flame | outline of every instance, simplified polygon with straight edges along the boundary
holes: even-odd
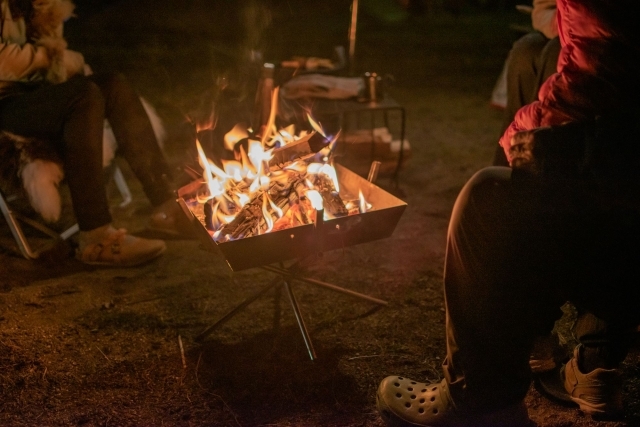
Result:
[[[270,232],[273,228],[274,223],[270,213],[269,212],[267,207],[268,207],[268,199],[270,202],[270,200],[266,192],[263,195],[262,211],[265,221],[267,225],[267,228],[265,232]]]
[[[365,199],[361,190],[359,190],[359,203],[360,213],[364,213],[370,210],[372,206]]]
[[[214,129],[216,125],[215,108],[213,104],[210,111],[209,116],[201,120],[195,120],[195,122],[196,133],[199,133],[200,131]],[[187,118],[191,124],[194,120],[192,120],[188,116]]]
[[[247,155],[250,161],[256,169],[256,173],[260,175],[268,172],[268,164],[269,160],[273,157],[272,149],[265,151],[259,141],[251,140],[249,143],[248,153]]]
[[[313,119],[309,113],[307,113],[307,117],[308,121],[314,130],[315,130],[319,133],[325,138],[327,137],[325,133],[320,124]]]
[[[289,165],[288,165],[283,168],[284,170],[288,170],[300,172],[302,173],[308,170],[308,166],[302,162],[295,162]]]
[[[336,171],[334,167],[332,165],[328,164],[324,164],[320,169],[320,173],[322,173],[328,176],[332,181],[336,192],[339,192],[339,184]]]
[[[319,180],[317,175],[323,174],[330,179],[336,191],[340,189],[336,171],[330,163],[331,151],[337,137],[333,137],[332,142],[317,154],[313,163],[302,160],[271,170],[269,163],[276,148],[293,142],[308,135],[305,131],[296,136],[295,126],[291,125],[281,129],[276,129],[273,112],[270,121],[263,130],[264,134],[259,140],[251,137],[251,133],[244,125],[238,124],[224,136],[224,144],[227,149],[234,149],[235,160],[222,160],[217,164],[207,158],[199,141],[196,141],[199,162],[203,170],[203,186],[201,192],[197,194],[197,201],[201,203],[210,203],[211,210],[206,212],[211,214],[212,236],[218,242],[241,238],[245,235],[224,232],[224,225],[229,223],[249,204],[263,214],[264,220],[258,233],[262,234],[302,224],[309,224],[320,211],[323,219],[332,219],[334,217],[323,209],[323,198],[320,192],[327,190],[313,185],[329,186],[326,178]],[[369,211],[371,207],[360,192],[359,199],[350,200],[350,214]],[[326,137],[319,123],[306,115],[315,131]],[[283,189],[295,192],[293,201],[286,206],[288,193],[282,193]],[[277,90],[273,90],[272,107],[277,107]],[[301,182],[308,188],[301,190],[297,184]],[[279,204],[287,209],[279,208]]]
[[[234,126],[230,131],[225,134],[224,139],[224,145],[227,150],[233,151],[236,143],[241,140],[249,137],[248,131],[245,125],[239,123]]]
[[[250,200],[250,196],[245,193],[236,193],[237,201],[238,199],[238,204],[240,207],[244,207]]]
[[[307,168],[307,173],[314,174],[324,174],[330,178],[334,186],[336,191],[339,192],[339,182],[337,177],[337,173],[335,169],[332,165],[325,163],[324,164],[320,163],[310,163]]]
[[[269,204],[275,213],[278,218],[282,218],[283,214],[283,212],[281,208],[280,208],[267,196],[267,197]],[[266,192],[263,194],[267,195],[267,193]]]
[[[309,190],[306,192],[306,196],[310,201],[314,209],[319,210],[323,210],[323,201],[322,197],[318,191],[316,190]]]
[[[265,128],[264,134],[262,136],[261,142],[262,146],[265,146],[267,142],[274,127],[276,114],[277,113],[278,105],[279,87],[275,87],[272,92],[271,97],[271,104],[270,113],[267,124]]]
[[[207,159],[205,154],[199,142],[196,139],[196,146],[198,154],[200,164],[203,168],[203,177],[208,188],[209,192],[209,197],[205,197],[205,201],[210,199],[221,195],[224,191],[220,184],[220,181],[214,177],[214,167],[220,172],[224,175],[224,172],[221,171],[214,165]]]

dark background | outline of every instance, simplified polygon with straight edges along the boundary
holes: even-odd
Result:
[[[490,164],[502,122],[502,112],[489,107],[491,92],[511,45],[523,33],[516,29],[529,24],[527,16],[514,11],[514,1],[427,0],[407,9],[392,1],[361,0],[356,47],[355,75],[368,71],[393,75],[395,82],[386,92],[407,110],[406,138],[411,147],[396,186],[383,174],[377,183],[409,204],[391,238],[329,252],[306,261],[303,274],[389,301],[389,306],[376,310],[372,304],[296,282],[292,283],[318,354],[318,360],[310,362],[285,293],[271,292],[249,306],[201,344],[194,340],[199,333],[273,278],[272,274],[257,268],[233,273],[220,255],[204,251],[196,240],[167,240],[168,251],[161,259],[134,269],[95,269],[76,262],[67,247],[59,247],[36,262],[20,258],[7,228],[0,226],[0,426],[383,426],[375,409],[375,391],[381,378],[396,373],[421,381],[439,381],[445,352],[442,271],[447,224],[457,192],[475,171]],[[262,51],[264,60],[277,61],[296,55],[330,57],[336,45],[346,46],[351,2],[346,0],[235,1],[229,0],[162,0],[78,1],[77,18],[68,21],[66,32],[71,47],[81,51],[96,72],[114,70],[125,72],[139,92],[157,108],[169,136],[164,151],[175,168],[195,163],[195,121],[216,110],[230,124],[254,100],[258,68],[248,52]],[[541,427],[638,425],[640,415],[637,347],[624,363],[627,422],[597,423],[541,397],[533,388],[526,398],[531,416]],[[143,236],[154,236],[145,228],[150,207],[126,164],[120,163],[135,196],[132,204],[122,210],[110,183],[115,224]],[[572,338],[568,329],[573,313],[568,306],[558,328],[560,342],[570,350]],[[228,78],[229,87],[221,93],[218,83],[220,76]],[[178,343],[183,342],[184,366]],[[44,240],[30,233],[36,244]]]

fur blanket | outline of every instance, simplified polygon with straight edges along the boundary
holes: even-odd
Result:
[[[0,159],[2,159],[2,167],[0,167],[0,179],[3,191],[10,191],[23,185],[32,207],[48,222],[55,222],[60,218],[61,210],[61,198],[57,187],[63,178],[62,162],[57,154],[48,141],[34,138],[26,138],[4,131],[0,131]]]

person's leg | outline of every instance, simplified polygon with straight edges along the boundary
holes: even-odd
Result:
[[[459,401],[471,412],[491,411],[523,400],[530,383],[529,355],[535,337],[550,332],[554,321],[561,316],[560,307],[565,300],[553,272],[557,270],[559,248],[553,235],[558,223],[553,220],[553,212],[545,209],[541,203],[542,192],[539,187],[523,182],[513,182],[510,177],[511,171],[506,168],[488,168],[475,175],[465,186],[455,204],[449,228],[444,278],[447,315],[447,356],[444,366],[445,376],[451,387],[454,400]]]
[[[0,127],[17,134],[48,139],[59,153],[63,161],[63,167],[71,195],[73,208],[80,230],[77,258],[86,264],[103,265],[134,266],[155,258],[164,252],[166,247],[163,241],[137,238],[126,234],[126,230],[116,230],[111,224],[111,217],[102,177],[102,151],[104,123],[104,99],[98,86],[85,77],[77,76],[64,83],[44,86],[3,100],[0,104]]]
[[[64,83],[45,86],[3,100],[0,106],[0,128],[24,136],[31,136],[47,139],[53,144],[62,157],[66,180],[68,184],[73,202],[73,209],[81,231],[87,231],[111,223],[111,217],[102,178],[102,137],[104,122],[104,102],[98,87],[85,78],[75,77]]]
[[[621,416],[623,412],[622,381],[620,365],[625,358],[634,338],[636,329],[640,321],[640,290],[637,285],[637,279],[640,274],[640,251],[636,245],[640,235],[640,192],[632,191],[616,202],[616,195],[603,205],[600,197],[590,197],[580,215],[573,218],[567,230],[568,237],[577,243],[566,263],[578,280],[570,290],[570,297],[578,309],[578,315],[574,327],[574,334],[580,345],[575,349],[573,357],[565,366],[561,376],[567,396],[580,407],[582,411],[596,417],[608,418]],[[585,260],[576,264],[575,259]],[[604,191],[613,196],[613,191]]]
[[[439,384],[413,385],[398,377],[389,377],[381,383],[378,393],[378,405],[384,418],[389,422],[395,417],[419,425],[428,425],[438,419],[439,425],[524,425],[529,421],[522,402],[530,384],[529,354],[535,337],[551,330],[555,320],[561,316],[560,308],[564,300],[551,275],[558,263],[558,248],[553,238],[554,223],[552,213],[543,208],[539,189],[524,182],[513,183],[510,168],[493,167],[484,169],[469,180],[458,196],[449,225],[445,266],[445,279],[447,357],[443,366],[446,379]],[[405,388],[414,393],[405,397]]]
[[[150,121],[137,93],[122,74],[98,74],[91,77],[100,88],[105,99],[105,115],[111,125],[118,144],[118,149],[129,165],[141,184],[145,193],[152,205],[156,207],[173,198],[173,194],[170,184],[171,176],[170,169],[159,147]]]

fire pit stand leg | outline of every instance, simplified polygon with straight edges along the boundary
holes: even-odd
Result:
[[[371,302],[384,306],[388,305],[387,302],[373,297],[346,289],[332,284],[309,278],[300,276],[292,272],[300,261],[298,261],[286,268],[283,263],[279,263],[279,267],[273,266],[262,266],[262,268],[278,275],[270,283],[246,299],[240,304],[225,315],[215,323],[208,327],[195,338],[196,342],[201,342],[216,329],[221,326],[253,302],[278,285],[283,285],[288,295],[292,307],[310,358],[313,362],[317,357],[310,336],[309,332],[305,324],[302,314],[290,283],[293,280],[298,280],[308,284],[317,286]]]
[[[290,272],[289,269],[275,267],[273,266],[262,266],[263,269],[282,275],[283,278],[288,277],[292,279],[303,281],[303,282],[348,295],[357,298],[365,300],[380,305],[387,306],[388,302],[371,296],[353,291],[328,283],[318,280],[310,278],[299,276]]]
[[[201,342],[216,329],[221,326],[237,314],[243,309],[277,285],[282,283],[282,277],[276,277],[266,286],[251,296],[246,299],[240,304],[229,312],[215,323],[207,328],[194,338],[197,342]]]
[[[296,299],[290,284],[283,278],[284,286],[287,292],[298,324],[310,357],[312,361],[316,359],[316,354],[308,331],[305,324],[302,316]]]

